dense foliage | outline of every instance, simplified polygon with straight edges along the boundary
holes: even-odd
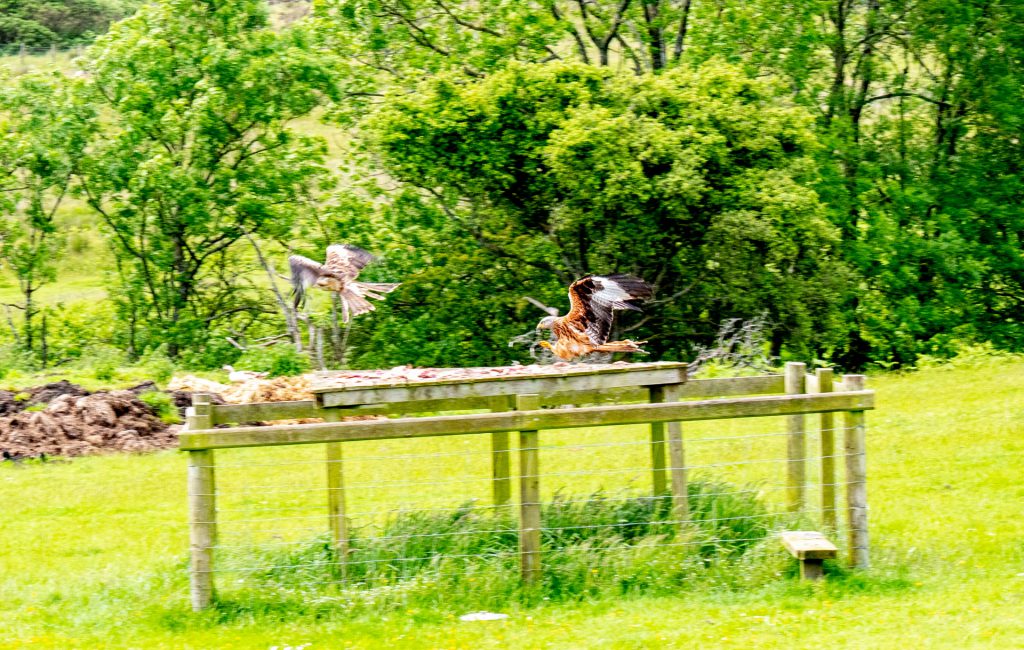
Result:
[[[87,42],[106,29],[111,22],[126,15],[129,6],[136,4],[134,0],[126,3],[107,0],[0,0],[0,48],[13,45],[36,46],[46,46]]]
[[[986,1],[825,0],[785,6],[762,0],[532,1],[322,0],[305,20],[274,30],[258,0],[157,0],[115,27],[88,52],[82,77],[9,80],[0,168],[7,263],[16,275],[45,280],[61,230],[25,197],[34,190],[52,208],[70,188],[99,216],[114,259],[116,319],[103,341],[138,356],[157,349],[197,365],[217,366],[280,335],[319,363],[356,365],[505,363],[528,356],[506,344],[544,314],[524,298],[565,309],[564,285],[582,273],[633,272],[656,283],[657,298],[645,316],[622,319],[623,334],[650,339],[656,356],[683,358],[712,341],[723,319],[767,316],[772,354],[836,362],[848,368],[913,364],[920,355],[946,356],[966,344],[989,342],[1004,349],[1024,349],[1024,185],[1021,180],[1024,131],[1024,4]],[[352,241],[384,256],[366,276],[406,283],[372,314],[342,328],[335,305],[320,296],[306,315],[289,312],[275,273],[289,249],[316,257],[330,241]],[[319,109],[336,150],[293,122]],[[35,266],[25,271],[17,242],[40,236]],[[5,21],[54,4],[6,2]],[[41,119],[56,125],[49,133],[23,127]],[[31,307],[17,336],[33,334]],[[74,120],[84,120],[75,137],[62,137]],[[40,84],[57,84],[48,102]]]

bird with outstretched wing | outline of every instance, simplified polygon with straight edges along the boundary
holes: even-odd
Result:
[[[569,287],[570,312],[563,317],[549,316],[541,320],[537,326],[537,330],[552,330],[557,340],[553,346],[548,340],[539,344],[550,350],[558,357],[564,360],[572,360],[593,352],[619,352],[646,353],[640,346],[646,341],[608,341],[615,311],[620,310],[640,311],[640,302],[652,296],[652,287],[641,279],[630,275],[617,274],[606,276],[587,276],[576,281]]]
[[[297,310],[305,301],[305,290],[312,286],[339,294],[342,306],[342,320],[347,323],[351,318],[375,310],[375,306],[368,299],[382,300],[386,294],[395,290],[402,283],[369,283],[356,281],[360,271],[376,259],[373,255],[358,247],[347,244],[334,244],[327,248],[325,263],[321,264],[302,255],[290,255],[289,262],[293,292],[294,305]]]

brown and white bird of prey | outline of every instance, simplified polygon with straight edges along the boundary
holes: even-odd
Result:
[[[592,352],[645,352],[639,347],[646,341],[608,341],[615,310],[627,310],[640,311],[639,302],[652,296],[652,289],[644,280],[628,275],[617,274],[608,276],[587,276],[576,281],[569,288],[571,310],[565,317],[548,316],[540,321],[536,329],[552,329],[557,339],[553,347],[549,341],[542,341],[540,345],[551,350],[555,355],[564,360],[572,360]]]
[[[295,308],[301,307],[305,299],[305,290],[313,285],[324,290],[337,292],[341,298],[343,322],[347,322],[353,317],[375,310],[375,306],[367,299],[380,300],[387,294],[399,287],[401,283],[375,283],[357,282],[356,278],[361,270],[376,259],[373,255],[358,247],[346,244],[337,244],[327,247],[326,262],[322,264],[300,255],[290,255],[289,260]]]

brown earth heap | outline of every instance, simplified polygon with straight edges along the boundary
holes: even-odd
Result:
[[[173,447],[177,444],[176,436],[160,418],[129,389],[81,395],[86,392],[70,383],[76,389],[42,395],[53,399],[41,410],[25,410],[0,418],[0,449],[5,459],[46,456],[78,456],[114,451],[142,452]],[[35,398],[23,401],[27,403],[35,402]],[[0,405],[6,401],[0,395]]]

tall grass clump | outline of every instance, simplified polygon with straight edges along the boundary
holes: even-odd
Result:
[[[682,525],[672,520],[671,497],[599,492],[585,496],[558,495],[542,507],[543,580],[534,588],[525,589],[520,582],[516,507],[483,507],[468,503],[451,510],[397,511],[381,522],[351,530],[348,558],[343,567],[327,533],[285,551],[265,551],[246,557],[231,557],[230,564],[261,568],[251,571],[220,594],[225,608],[261,607],[290,600],[295,607],[357,611],[412,607],[438,612],[483,608],[501,608],[544,601],[565,602],[633,594],[665,594],[712,583],[729,585],[731,567],[737,585],[760,566],[774,561],[774,555],[759,551],[769,534],[783,522],[756,497],[757,491],[706,479],[689,483],[690,522]]]

